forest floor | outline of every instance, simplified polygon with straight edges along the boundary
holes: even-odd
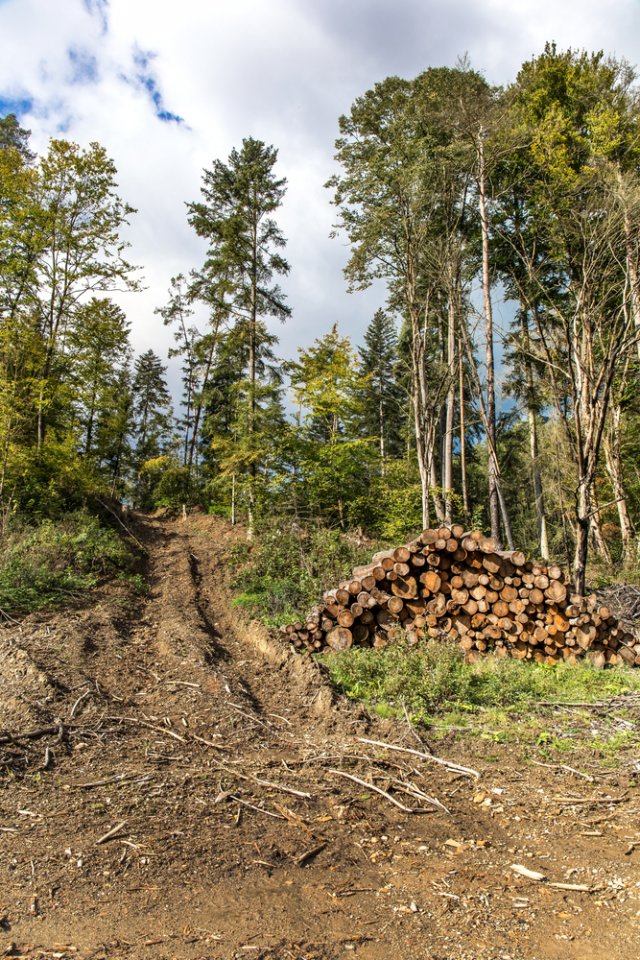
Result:
[[[421,757],[361,742],[360,737],[422,751],[413,731],[398,721],[373,719],[332,692],[322,667],[289,651],[259,626],[248,626],[231,603],[229,555],[236,535],[223,521],[196,515],[186,521],[137,517],[135,531],[148,550],[148,595],[134,600],[122,586],[106,586],[86,606],[27,617],[0,629],[0,956],[72,960],[162,958],[280,960],[325,960],[350,956],[375,960],[636,960],[640,952],[640,795],[631,764],[577,770],[584,756],[563,754],[564,765],[526,763],[517,745],[470,736],[443,738],[433,745],[437,756],[478,771],[478,779]],[[365,784],[373,784],[415,812],[404,811]],[[550,737],[563,720],[557,712],[548,719]],[[521,874],[513,864],[545,876],[537,881]],[[440,802],[445,810],[416,795],[415,788]]]

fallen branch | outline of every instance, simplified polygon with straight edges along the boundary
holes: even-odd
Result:
[[[426,802],[440,809],[450,816],[450,812],[447,807],[438,800],[429,796],[426,794],[412,783],[402,781],[397,778],[393,778],[394,782],[409,795],[413,796]]]
[[[480,775],[476,770],[442,759],[430,754],[409,748],[402,747],[392,744],[366,738],[358,737],[357,741],[376,746],[417,756],[432,763],[443,766],[447,769],[456,774],[468,776],[479,779]]]
[[[285,820],[286,818],[278,814],[276,814],[266,809],[250,803],[233,794],[229,794],[229,798],[246,807],[276,819]]]
[[[59,741],[64,734],[65,726],[61,723],[54,726],[50,726],[23,733],[12,733],[6,732],[0,733],[0,744],[5,743],[11,743],[17,740],[34,739],[54,734],[58,735]]]
[[[592,783],[595,783],[595,778],[590,775],[564,764],[552,764],[541,762],[542,761],[530,760],[531,763],[538,766],[556,770],[563,770],[579,777],[583,778]]]
[[[153,778],[152,774],[134,773],[128,774],[121,774],[105,779],[89,782],[73,784],[66,784],[65,786],[70,789],[88,789],[107,785],[135,780],[139,782],[147,781]]]
[[[294,861],[300,867],[313,858],[327,847],[328,843],[325,841],[310,849],[305,852]]]
[[[127,534],[136,544],[145,555],[148,555],[148,550],[141,542],[131,531],[112,508],[98,497],[96,497],[97,502],[101,504],[117,521]]]
[[[327,772],[350,780],[364,787],[368,790],[372,790],[382,796],[403,812],[409,814],[420,813],[429,811],[422,811],[407,807],[399,801],[394,798],[387,792],[376,786],[353,775],[332,768],[328,768]]]
[[[106,716],[104,719],[140,726],[170,737],[183,743],[188,742],[185,738],[175,733],[167,728],[162,728],[136,718],[117,716]]]
[[[127,823],[128,821],[126,820],[121,822],[112,828],[106,833],[96,840],[96,845],[101,845],[116,837]]]

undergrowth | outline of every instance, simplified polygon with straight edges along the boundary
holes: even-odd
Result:
[[[349,576],[354,566],[367,563],[377,547],[370,542],[363,543],[334,529],[323,527],[303,528],[286,520],[277,520],[266,523],[256,534],[255,543],[238,545],[233,560],[238,571],[233,584],[242,591],[233,602],[248,609],[250,613],[272,627],[305,618],[311,606],[318,603],[323,592]]]
[[[474,719],[483,712],[501,708],[516,714],[525,714],[536,704],[558,702],[590,703],[628,692],[640,691],[640,672],[624,668],[603,671],[595,669],[589,663],[545,665],[487,657],[473,664],[465,662],[462,651],[456,645],[437,643],[412,647],[399,642],[380,650],[354,648],[343,653],[324,655],[321,660],[328,668],[332,681],[350,697],[368,703],[385,715],[403,713],[405,706],[413,720],[428,724],[443,714],[473,715]]]
[[[98,584],[104,576],[116,574],[130,576],[133,562],[132,556],[117,533],[83,510],[71,513],[58,521],[46,520],[34,527],[16,523],[5,534],[0,542],[0,611],[10,615],[23,614],[48,607],[67,603]]]

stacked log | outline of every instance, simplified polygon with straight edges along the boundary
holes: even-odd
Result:
[[[283,634],[296,648],[312,652],[343,651],[354,646],[379,648],[403,635],[411,643],[434,638],[458,643],[470,661],[490,651],[498,656],[552,663],[588,658],[598,667],[623,663],[640,666],[640,641],[620,624],[608,607],[599,604],[598,598],[573,595],[562,569],[554,564],[544,565],[528,561],[522,551],[499,551],[495,541],[478,531],[466,532],[461,525],[424,530],[416,541],[376,554],[368,565],[353,569],[352,578],[325,594],[322,603],[313,609],[307,619],[281,628]]]

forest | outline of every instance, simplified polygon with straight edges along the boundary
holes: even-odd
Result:
[[[281,285],[296,262],[276,218],[287,193],[276,147],[250,137],[203,172],[199,197],[185,198],[188,223],[206,244],[206,257],[157,293],[156,323],[171,328],[183,391],[173,410],[165,359],[151,350],[133,356],[129,320],[112,295],[141,288],[143,270],[129,262],[123,231],[135,211],[118,193],[117,172],[105,146],[52,140],[45,154],[34,156],[27,132],[12,113],[0,119],[0,503],[4,538],[18,522],[36,527],[96,502],[119,501],[144,510],[195,505],[245,525],[250,543],[267,537],[283,551],[324,531],[397,543],[433,524],[482,528],[499,543],[569,567],[577,591],[583,593],[588,577],[638,577],[640,374],[640,103],[635,70],[621,59],[548,45],[504,88],[494,87],[463,58],[455,67],[428,68],[412,81],[389,76],[359,96],[339,121],[335,173],[327,184],[327,201],[335,206],[335,234],[350,244],[345,280],[354,292],[375,284],[383,298],[359,344],[330,322],[294,360],[279,359],[277,329],[292,313]],[[494,316],[508,317],[506,333]]]

